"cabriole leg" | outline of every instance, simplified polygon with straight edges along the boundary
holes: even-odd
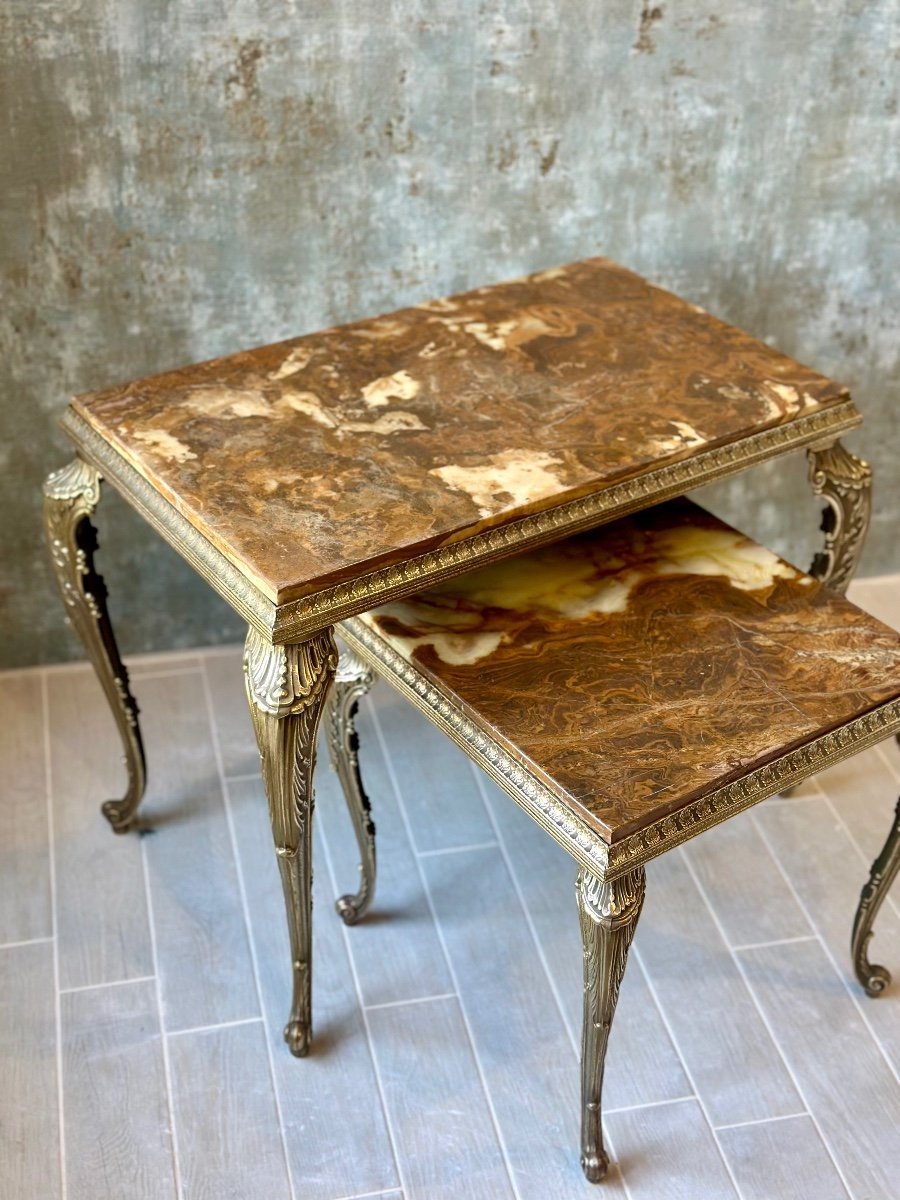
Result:
[[[275,646],[251,627],[245,643],[244,668],[250,711],[262,762],[262,770],[286,907],[292,959],[293,992],[291,1010],[283,1035],[292,1053],[300,1058],[308,1054],[311,1037],[311,919],[313,784],[316,738],[324,703],[337,663],[337,651],[329,629],[298,645]]]
[[[374,896],[376,868],[375,826],[371,816],[371,806],[362,783],[358,761],[358,738],[354,722],[359,700],[369,691],[373,682],[373,672],[352,652],[342,649],[328,706],[327,729],[329,754],[341,784],[353,825],[360,856],[360,884],[357,893],[340,896],[336,902],[336,910],[347,925],[355,924],[364,916]]]
[[[891,975],[884,966],[870,964],[867,954],[868,944],[873,934],[873,922],[900,869],[900,801],[898,801],[892,827],[882,851],[872,866],[869,880],[863,887],[852,930],[851,948],[855,972],[860,983],[870,996],[878,996],[891,982]]]
[[[122,799],[105,801],[101,809],[115,832],[125,832],[133,823],[145,788],[146,770],[143,746],[138,721],[138,707],[129,689],[128,675],[118,651],[106,605],[107,589],[94,567],[94,554],[98,546],[96,531],[90,520],[99,500],[101,477],[95,468],[80,459],[76,459],[66,467],[50,475],[44,484],[44,526],[57,580],[69,619],[90,659],[109,703],[121,737],[128,776],[127,791]]]
[[[808,449],[809,477],[813,492],[827,501],[822,520],[825,543],[823,550],[816,554],[809,573],[836,591],[844,593],[856,569],[868,529],[871,511],[871,491],[872,473],[868,464],[845,449],[839,441],[824,449]]]
[[[581,1068],[582,1090],[581,1165],[589,1182],[599,1182],[607,1172],[609,1160],[603,1145],[601,1100],[604,1069],[609,1035],[629,950],[644,899],[645,877],[643,868],[639,868],[611,882],[603,882],[582,868],[575,881],[584,959],[584,1003]]]

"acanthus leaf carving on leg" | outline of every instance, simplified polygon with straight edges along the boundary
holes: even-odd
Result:
[[[70,621],[90,659],[106,696],[120,734],[128,777],[127,789],[123,798],[104,802],[101,809],[115,832],[126,832],[134,822],[146,782],[146,764],[138,717],[138,706],[130,690],[128,675],[119,653],[107,608],[107,588],[94,566],[94,556],[98,546],[97,532],[90,520],[100,499],[101,476],[95,468],[77,457],[70,464],[49,476],[44,485],[44,529],[60,592]]]
[[[374,678],[371,669],[349,650],[342,649],[329,702],[326,725],[329,754],[341,785],[353,826],[360,857],[359,869],[360,879],[357,893],[341,895],[336,902],[336,910],[347,925],[356,924],[365,914],[373,900],[376,877],[376,860],[375,827],[371,814],[371,804],[363,786],[358,759],[358,735],[355,728],[355,718],[359,701],[370,690]]]
[[[293,989],[291,1011],[283,1034],[291,1052],[300,1058],[308,1053],[311,1039],[312,859],[313,780],[317,730],[337,662],[337,652],[330,628],[298,644],[274,645],[251,627],[245,643],[244,672],[250,711],[261,759],[274,842],[284,893],[291,949]]]
[[[609,1035],[628,954],[644,899],[645,885],[644,869],[639,867],[611,881],[602,880],[582,868],[575,879],[584,961],[584,1002],[581,1069],[582,1083],[581,1165],[589,1182],[598,1182],[606,1175],[609,1161],[603,1144],[602,1127],[602,1086]]]
[[[827,506],[823,511],[822,530],[825,536],[825,547],[816,555],[810,568],[810,574],[836,591],[844,593],[857,566],[868,529],[871,513],[871,469],[867,463],[850,452],[838,441],[826,448],[809,448],[808,453],[810,483],[815,494],[824,498]]]

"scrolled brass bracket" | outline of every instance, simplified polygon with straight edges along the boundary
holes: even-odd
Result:
[[[872,473],[869,464],[857,457],[836,441],[832,446],[808,449],[809,478],[813,493],[826,500],[821,527],[825,537],[824,549],[817,553],[810,568],[810,574],[834,590],[844,593],[857,566],[870,522]]]

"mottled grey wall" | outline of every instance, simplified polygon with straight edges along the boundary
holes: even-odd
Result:
[[[0,12],[0,265],[4,288],[0,322],[1,660],[13,665],[74,655],[39,544],[38,493],[42,476],[68,456],[54,422],[70,394],[590,254],[606,253],[851,385],[868,422],[852,443],[873,459],[877,473],[877,515],[863,569],[870,573],[900,569],[894,526],[900,507],[896,472],[900,286],[898,233],[900,0],[823,0],[804,4],[541,0],[443,0],[3,0]],[[126,652],[240,636],[238,620],[112,495],[101,512],[102,560]],[[719,510],[794,554],[816,518],[797,463],[756,471],[716,491]]]

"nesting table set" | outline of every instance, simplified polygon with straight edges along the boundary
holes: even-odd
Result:
[[[92,659],[122,734],[129,779],[125,797],[105,802],[104,813],[118,832],[134,824],[146,777],[137,710],[108,618],[91,520],[104,478],[243,616],[248,625],[244,665],[291,935],[293,998],[285,1036],[292,1053],[306,1055],[311,1037],[311,832],[316,737],[322,715],[361,849],[361,887],[338,902],[344,921],[356,923],[373,900],[375,832],[361,778],[353,714],[375,671],[394,685],[468,753],[575,859],[585,967],[581,1154],[587,1178],[600,1180],[607,1166],[600,1123],[603,1064],[619,987],[644,894],[644,865],[664,851],[900,729],[900,637],[842,598],[865,536],[870,506],[870,470],[838,440],[861,420],[842,387],[605,259],[594,259],[76,398],[61,420],[79,456],[44,485],[47,534],[66,608]],[[806,575],[680,497],[686,491],[802,447],[809,456],[811,490],[825,505],[823,548]],[[872,995],[890,978],[866,958],[875,914],[900,866],[900,808],[865,890],[853,931],[854,966]],[[337,654],[335,627],[350,651]]]

